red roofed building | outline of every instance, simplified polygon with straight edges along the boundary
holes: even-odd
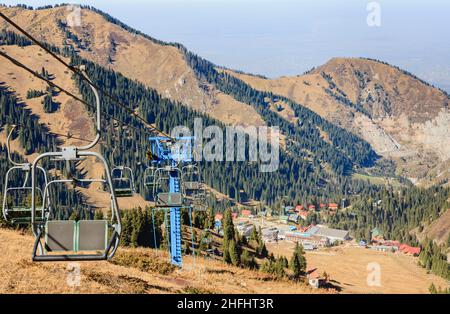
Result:
[[[323,280],[321,277],[317,268],[311,268],[313,269],[308,269],[307,272],[308,282],[310,285],[311,286],[315,288],[319,288],[321,285]]]
[[[401,244],[399,248],[402,253],[403,251],[403,253],[415,256],[419,255],[421,251],[421,248],[419,247],[412,247],[408,245],[404,244]]]
[[[309,206],[308,204],[308,209],[311,210],[315,210],[316,209],[315,205],[310,204]]]
[[[237,219],[238,215],[238,213],[232,213],[232,219]]]
[[[319,207],[320,205],[320,209],[324,209],[326,206],[326,204],[320,203]]]
[[[329,203],[328,206],[329,209],[332,210],[337,210],[338,208],[338,204],[334,203]]]
[[[218,212],[215,216],[215,221],[221,221],[223,217],[223,214],[219,213]]]
[[[302,205],[297,205],[295,208],[295,212],[299,212],[305,209],[304,208]]]
[[[251,210],[242,210],[241,213],[241,215],[245,217],[249,217],[252,213]]]

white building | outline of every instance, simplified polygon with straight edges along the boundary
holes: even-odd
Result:
[[[320,226],[314,226],[307,231],[308,234],[322,237],[326,237],[329,241],[332,244],[337,241],[346,241],[350,240],[349,231],[345,230],[334,229],[326,227]]]

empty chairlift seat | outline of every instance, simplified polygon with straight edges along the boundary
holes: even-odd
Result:
[[[147,167],[144,172],[144,186],[147,187],[153,187],[155,183],[155,175],[156,167],[152,166],[148,167]]]
[[[159,207],[181,207],[183,198],[181,193],[175,193],[171,192],[173,193],[159,193],[157,194],[156,205]]]
[[[76,239],[75,241],[76,233],[76,221],[47,221],[45,228],[45,247],[47,251],[55,252],[66,251],[76,251]]]
[[[185,190],[196,191],[200,189],[200,183],[197,181],[185,181],[184,184]]]
[[[45,246],[47,251],[52,252],[68,252],[91,251],[103,251],[107,249],[108,235],[108,222],[105,220],[82,220],[78,222],[71,220],[67,221],[47,221],[45,227]]]
[[[134,195],[135,193],[134,178],[132,169],[128,167],[121,166],[117,166],[111,172],[114,189],[117,197],[129,197]]]
[[[108,238],[108,221],[104,220],[92,220],[94,221],[87,220],[83,220],[78,222],[78,242],[77,251],[100,251],[106,250],[107,246]]]

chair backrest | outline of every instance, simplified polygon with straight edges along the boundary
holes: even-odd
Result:
[[[57,221],[47,221],[45,228],[45,242],[47,251],[52,251],[56,252],[61,251],[68,251],[72,252],[85,251],[98,251],[105,250],[107,246],[108,236],[108,222],[105,220],[81,220],[78,222],[72,220],[64,221],[59,220]]]
[[[156,206],[161,207],[181,207],[182,205],[182,194],[180,193],[158,193],[157,196],[156,202]]]
[[[68,221],[47,221],[45,228],[45,240],[46,250],[54,252],[63,251],[76,251],[76,222],[72,220]]]
[[[86,251],[105,250],[107,246],[108,236],[108,222],[105,220],[80,220],[78,223],[78,245],[77,250],[82,251]]]
[[[200,187],[200,183],[197,181],[188,181],[184,182],[184,188],[187,190],[198,190]]]

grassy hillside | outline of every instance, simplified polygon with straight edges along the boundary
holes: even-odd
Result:
[[[272,281],[269,276],[256,271],[252,271],[226,265],[218,261],[199,259],[194,260],[191,256],[185,257],[183,270],[170,266],[166,252],[147,249],[130,249],[120,248],[116,257],[110,262],[85,262],[79,263],[81,272],[80,286],[69,286],[66,280],[72,278],[68,270],[69,263],[32,263],[30,257],[32,247],[34,239],[29,235],[10,230],[0,229],[0,248],[3,253],[0,257],[0,293],[165,293],[229,293],[236,294],[273,293],[311,293],[326,292],[322,290],[316,291],[309,289],[305,284],[282,280]]]

